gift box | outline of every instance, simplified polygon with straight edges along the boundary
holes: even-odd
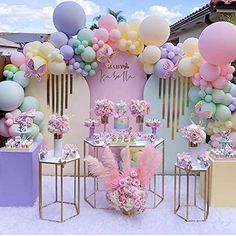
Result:
[[[0,150],[0,207],[17,206],[33,206],[38,196],[38,156],[41,144],[41,143],[36,142],[27,150],[9,150],[2,148]]]

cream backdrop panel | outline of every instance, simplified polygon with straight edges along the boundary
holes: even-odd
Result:
[[[31,80],[30,84],[27,88],[25,92],[26,96],[35,96],[39,100],[40,104],[40,109],[44,114],[45,118],[44,119],[42,130],[43,136],[44,134],[45,142],[50,150],[53,146],[53,135],[47,131],[47,125],[49,116],[57,111],[60,113],[62,112],[70,117],[70,121],[71,129],[68,133],[63,136],[63,145],[67,144],[65,143],[77,144],[79,149],[79,153],[82,158],[83,154],[83,138],[88,135],[88,129],[83,125],[84,121],[89,117],[90,105],[90,95],[89,88],[87,82],[83,77],[75,75],[67,75],[59,76],[49,75],[48,78],[43,78],[39,83],[35,80]],[[44,174],[49,175],[54,175],[54,167],[50,165],[44,165]],[[73,173],[72,170],[72,166],[68,166],[68,168],[65,168],[65,174],[69,175]],[[82,160],[80,168],[82,175],[83,169]],[[65,107],[67,102],[67,109]],[[52,110],[54,107],[54,112]]]

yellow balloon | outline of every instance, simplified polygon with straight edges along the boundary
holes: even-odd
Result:
[[[161,53],[160,49],[156,46],[147,46],[143,51],[142,55],[142,59],[144,63],[149,64],[154,64],[158,61],[159,61],[161,57]]]
[[[139,31],[139,29],[141,21],[138,19],[133,19],[129,21],[128,24],[131,30],[133,30],[137,32]]]
[[[118,49],[121,51],[127,51],[128,49],[127,40],[125,39],[120,39],[118,43]]]
[[[65,61],[58,62],[54,61],[53,62],[49,62],[48,65],[48,69],[50,73],[57,75],[63,74],[65,72],[66,68],[66,66]]]
[[[181,75],[185,77],[192,77],[197,71],[197,70],[196,66],[193,65],[191,61],[191,57],[183,57],[179,62],[178,66],[178,70]]]
[[[118,30],[120,31],[121,37],[122,38],[123,38],[127,39],[128,37],[128,33],[130,30],[130,29],[129,25],[125,22],[120,22],[118,25]]]
[[[139,42],[139,47],[135,47],[137,48],[133,50],[134,49],[129,49],[129,51],[131,54],[138,55],[141,53],[142,53],[142,52],[144,48],[144,44],[140,41]]]
[[[39,49],[39,56],[43,57],[44,59],[48,60],[48,56],[53,53],[53,52],[55,49],[55,48],[51,43],[47,42],[46,42],[42,44]]]
[[[39,51],[39,47],[43,44],[42,43],[38,41],[34,41],[34,42],[27,43],[24,47],[23,50],[23,52],[29,60],[31,58],[34,56],[38,55]]]
[[[31,59],[34,61],[34,65],[35,69],[38,69],[41,65],[45,64],[47,67],[47,61],[43,58],[39,56],[35,56]],[[47,72],[47,68],[46,71],[44,74],[48,73]]]
[[[199,51],[198,48],[198,39],[196,38],[191,37],[191,38],[186,39],[183,43],[183,50],[186,56],[192,57],[194,54],[195,53]]]
[[[137,32],[135,31],[132,31],[128,32],[128,39],[132,41],[136,41],[138,36]]]
[[[154,65],[152,64],[144,64],[144,72],[147,74],[153,74],[154,70]]]
[[[141,22],[139,30],[139,35],[141,39],[145,45],[153,45],[160,46],[164,44],[168,39],[170,34],[170,27],[167,21],[164,19],[156,15],[152,16],[150,16],[146,18]]]

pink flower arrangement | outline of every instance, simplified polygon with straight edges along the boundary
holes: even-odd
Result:
[[[108,117],[113,115],[115,111],[114,107],[114,103],[111,101],[107,99],[101,99],[103,100],[98,100],[96,101],[94,111],[97,116],[106,116]]]
[[[108,146],[105,147],[104,156],[100,161],[98,159],[91,156],[86,157],[85,161],[86,161],[88,165],[89,171],[92,175],[100,178],[107,190],[106,196],[108,201],[114,209],[122,211],[122,212],[131,210],[139,213],[143,212],[146,207],[147,195],[146,185],[148,185],[150,179],[156,172],[157,168],[161,161],[161,157],[155,148],[153,144],[147,144],[144,149],[140,155],[135,167],[132,167],[131,164],[130,152],[129,147],[123,148],[121,155],[122,166],[122,170],[119,169],[117,161],[114,155]]]
[[[54,114],[50,116],[48,124],[48,131],[53,134],[62,134],[67,133],[70,129],[69,121],[69,117],[65,115],[59,116],[61,115],[55,114]]]
[[[191,157],[189,153],[185,152],[181,153],[178,153],[177,156],[177,164],[181,167],[186,169],[190,169],[192,168]]]
[[[65,160],[66,159],[71,158],[75,158],[77,154],[78,150],[77,145],[73,144],[66,144],[64,147],[63,152]]]
[[[147,197],[147,193],[145,187],[141,185],[139,178],[138,180],[138,175],[136,171],[132,171],[125,177],[120,178],[118,182],[118,188],[117,186],[115,190],[108,191],[106,195],[108,201],[114,209],[118,210],[122,210],[126,211],[135,210],[139,213],[143,212],[144,211],[146,207]]]
[[[148,101],[142,100],[136,100],[132,99],[129,107],[130,111],[132,115],[137,117],[138,116],[144,116],[149,114],[150,112],[150,103],[146,102]]]
[[[187,139],[188,141],[193,143],[196,144],[204,143],[206,138],[206,133],[204,132],[204,128],[199,125],[197,125],[193,123],[194,124],[188,125],[190,126],[185,126],[182,130],[183,137]]]
[[[161,125],[161,123],[159,119],[148,119],[145,121],[145,125],[148,127],[152,128],[156,128],[156,129],[160,127]]]
[[[99,126],[99,124],[100,124],[98,120],[92,119],[88,119],[90,120],[86,120],[84,123],[85,128],[86,127],[90,127],[88,128],[92,127]]]

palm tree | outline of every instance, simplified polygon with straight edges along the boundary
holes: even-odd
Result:
[[[107,13],[112,15],[116,18],[118,23],[121,22],[125,22],[127,21],[125,17],[122,15],[120,15],[124,12],[120,10],[118,11],[110,10],[112,9],[108,8]],[[93,24],[90,28],[91,30],[99,28],[98,27],[97,23],[98,21],[101,17],[101,15],[99,15],[93,18],[93,20],[94,23]]]

